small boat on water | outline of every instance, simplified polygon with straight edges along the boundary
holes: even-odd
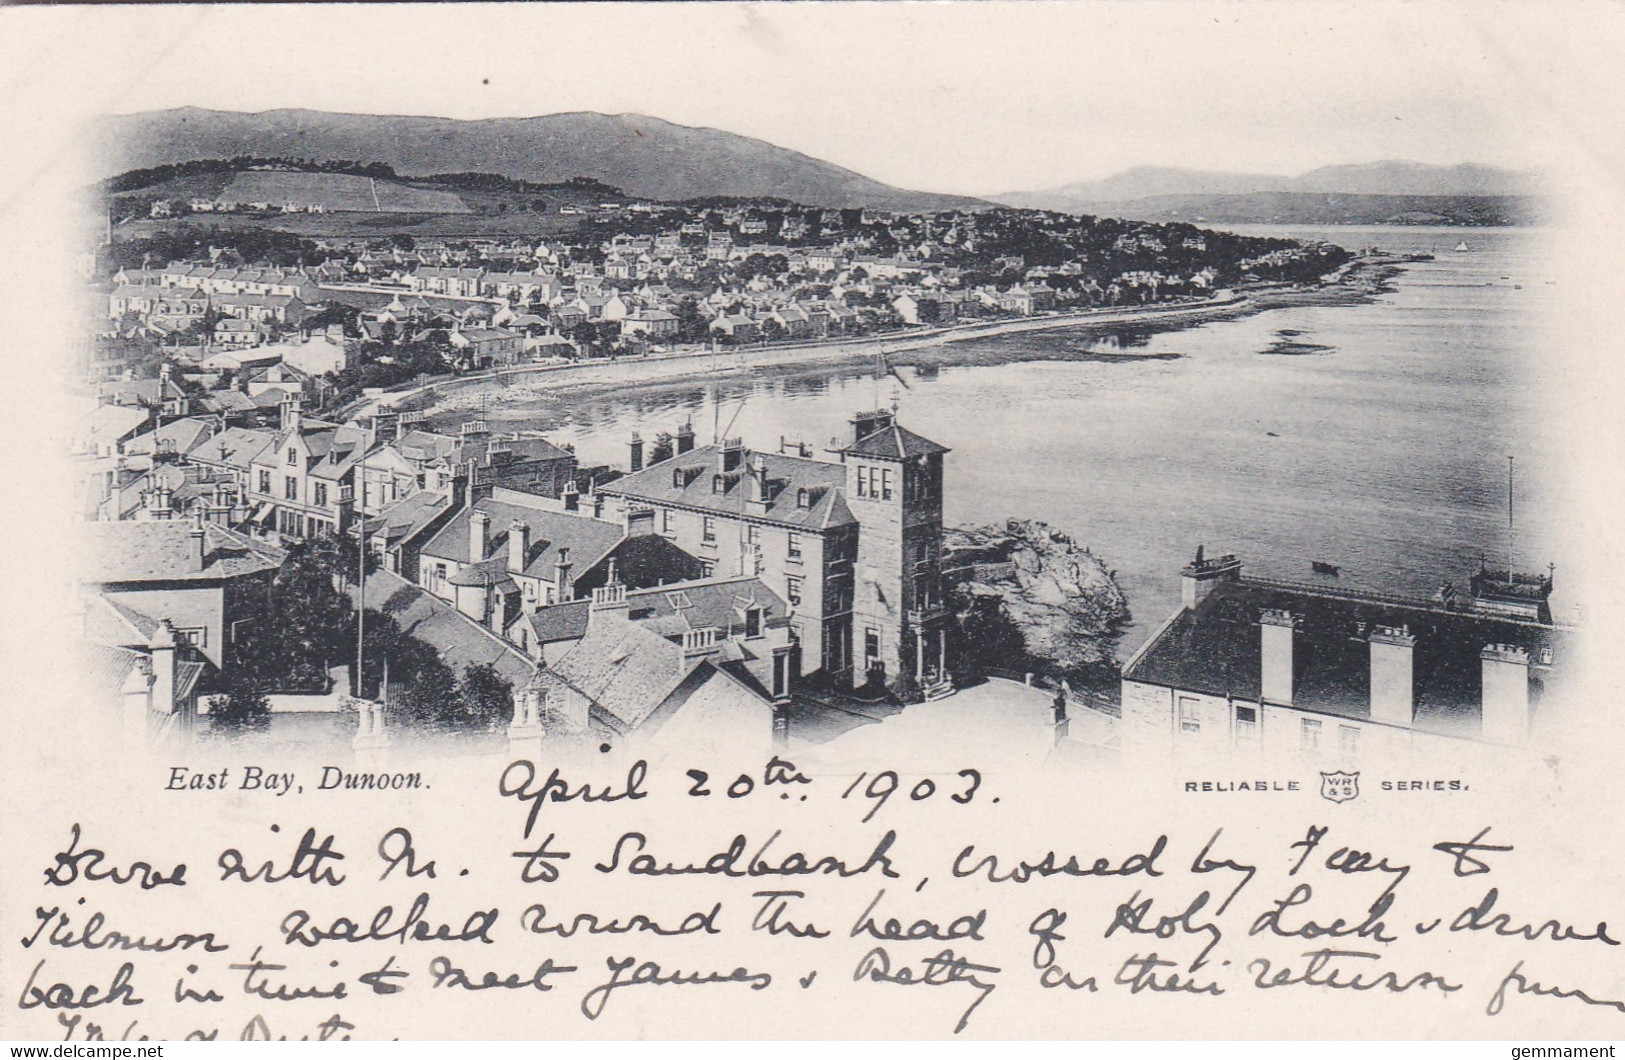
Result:
[[[1340,566],[1323,561],[1316,560],[1311,563],[1312,570],[1316,573],[1332,576],[1338,576],[1340,571]]]
[[[1455,249],[1456,252],[1468,252],[1470,248],[1466,242],[1464,241],[1458,243]]]

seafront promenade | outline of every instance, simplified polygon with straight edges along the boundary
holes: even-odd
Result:
[[[364,397],[343,411],[347,414],[363,414],[375,407],[407,409],[431,405],[442,411],[458,407],[459,391],[477,389],[479,384],[499,383],[516,395],[534,387],[620,386],[693,377],[723,375],[790,364],[803,365],[832,364],[874,356],[878,352],[900,352],[1001,335],[1081,326],[1171,322],[1251,311],[1259,307],[1254,297],[1244,293],[1229,293],[1215,298],[1153,306],[1097,308],[1025,318],[937,327],[923,327],[868,337],[728,347],[716,346],[683,347],[667,353],[609,359],[524,365],[435,380]]]
[[[365,415],[375,408],[424,409],[447,412],[475,406],[490,385],[499,385],[507,396],[518,398],[545,390],[585,388],[617,389],[790,366],[818,367],[874,357],[877,352],[896,353],[997,336],[1074,327],[1177,324],[1248,314],[1283,306],[1356,302],[1368,299],[1406,258],[1376,254],[1359,257],[1316,286],[1287,287],[1270,285],[1225,292],[1207,299],[1129,307],[1101,307],[1029,317],[910,329],[871,336],[803,342],[734,346],[687,346],[643,356],[531,364],[436,379],[391,390],[368,393],[340,410],[342,416]]]

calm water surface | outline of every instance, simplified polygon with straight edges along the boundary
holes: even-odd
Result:
[[[905,424],[950,447],[946,517],[950,524],[1031,516],[1065,529],[1115,568],[1135,614],[1122,648],[1129,652],[1178,604],[1178,570],[1201,542],[1210,553],[1236,551],[1253,573],[1312,581],[1311,559],[1341,564],[1343,585],[1427,595],[1447,579],[1462,583],[1484,552],[1499,566],[1511,544],[1523,569],[1563,563],[1552,470],[1561,432],[1530,384],[1553,271],[1537,235],[1525,231],[1397,228],[1236,228],[1242,232],[1326,238],[1345,246],[1436,252],[1437,261],[1408,265],[1390,292],[1368,306],[1287,308],[1178,330],[1117,336],[1066,330],[979,340],[954,349],[1010,364],[904,366],[911,390],[875,381],[870,364],[677,386],[651,394],[502,406],[499,394],[489,416],[496,422],[556,431],[556,440],[573,440],[584,462],[625,464],[627,435],[672,430],[689,415],[705,439],[718,421],[757,448],[776,448],[780,435],[824,446],[854,411],[899,399]],[[1506,501],[1508,454],[1516,455],[1517,533],[1508,539]],[[1092,355],[1115,345],[1123,352],[1164,357],[1106,360]],[[1269,353],[1288,343],[1301,354]]]

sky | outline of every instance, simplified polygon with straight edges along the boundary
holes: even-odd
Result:
[[[1471,161],[1522,169],[1542,168],[1571,150],[1578,129],[1571,70],[1604,41],[1574,31],[1573,12],[1608,21],[1619,7],[1429,3],[1175,3],[1092,2],[480,5],[294,5],[7,10],[2,16],[17,54],[30,56],[12,80],[78,69],[71,105],[88,111],[128,112],[189,105],[242,111],[284,107],[473,118],[576,111],[631,112],[758,137],[907,188],[973,194],[1053,186],[1147,164],[1296,175],[1321,165],[1398,158],[1443,164]]]

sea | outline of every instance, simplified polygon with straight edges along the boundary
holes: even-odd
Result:
[[[824,449],[856,411],[896,404],[903,424],[952,449],[946,465],[945,521],[949,526],[1035,518],[1067,533],[1114,570],[1134,615],[1118,650],[1125,657],[1178,606],[1180,569],[1201,545],[1209,556],[1234,552],[1253,575],[1429,597],[1448,581],[1461,586],[1480,563],[1540,572],[1558,566],[1553,607],[1562,616],[1565,500],[1558,495],[1563,432],[1538,383],[1540,335],[1555,296],[1556,264],[1538,230],[1347,226],[1223,226],[1249,234],[1326,240],[1350,248],[1436,255],[1402,267],[1387,291],[1368,304],[1289,307],[1184,327],[1078,328],[986,338],[898,358],[901,382],[866,361],[806,371],[779,370],[637,392],[491,409],[504,428],[527,426],[574,443],[582,462],[624,465],[632,431],[648,439],[691,418],[704,441],[717,432],[769,451],[785,440]],[[1311,571],[1317,560],[1339,567],[1336,579]]]

